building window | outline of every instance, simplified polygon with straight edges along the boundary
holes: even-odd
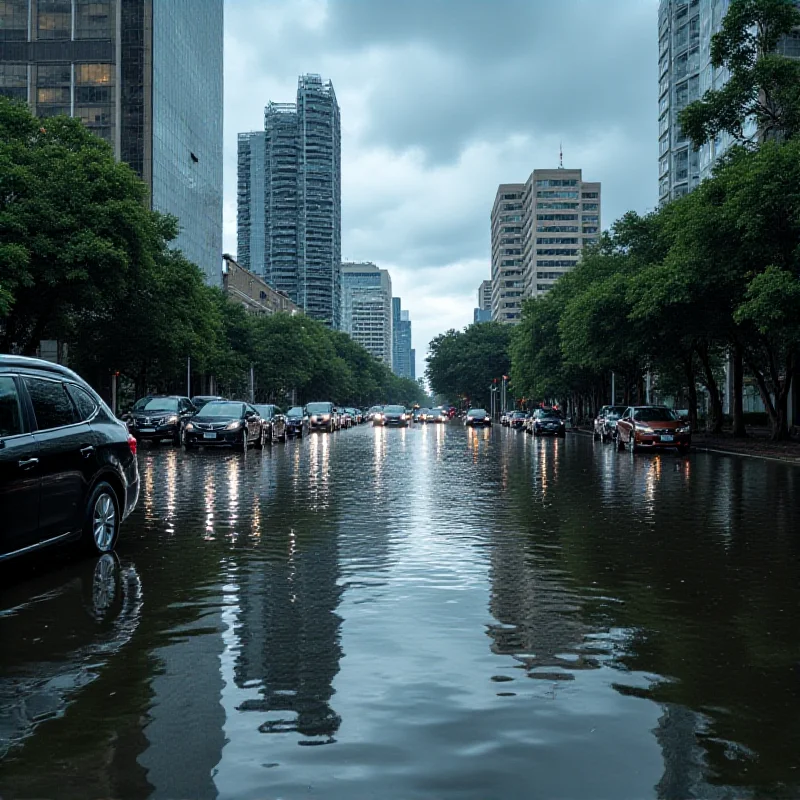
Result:
[[[37,9],[37,38],[45,40],[51,40],[70,39],[72,34],[72,13],[71,0],[38,0]]]
[[[551,199],[555,198],[564,199],[575,199],[579,196],[577,191],[570,191],[550,190],[548,191],[537,191],[536,196],[538,198]]]
[[[561,187],[571,187],[579,185],[577,179],[545,179],[543,180],[536,180],[536,188]]]
[[[0,4],[0,41],[25,41],[28,37],[28,0],[3,0]]]
[[[583,220],[584,224],[589,223],[599,223],[599,215],[584,215]]]
[[[536,225],[536,232],[557,233],[575,233],[579,232],[579,227],[576,225],[572,226],[558,225],[554,226]]]
[[[599,203],[583,203],[583,211],[595,211],[599,210]]]
[[[582,195],[582,199],[586,200],[587,199],[598,199],[599,197],[599,193],[597,192],[583,192]]]
[[[114,3],[110,0],[105,0],[101,2],[97,0],[76,0],[75,39],[109,39],[114,38]]]
[[[71,66],[67,64],[59,65],[37,66],[36,91],[37,112],[40,117],[49,117],[59,115],[70,115],[71,100],[70,96],[71,88]]]
[[[546,202],[536,204],[538,209],[553,210],[571,210],[578,209],[579,203],[557,202],[550,203]]]
[[[113,128],[115,121],[115,88],[113,79],[114,73],[112,64],[76,64],[75,69],[75,116],[83,121],[86,126],[96,134],[110,143],[113,141]]]
[[[23,64],[0,64],[0,95],[13,100],[27,101],[27,66]]]
[[[537,237],[536,244],[551,244],[574,245],[580,244],[577,238],[548,237]]]

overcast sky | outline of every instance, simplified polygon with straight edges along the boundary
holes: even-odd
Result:
[[[263,109],[268,101],[294,102],[299,73],[317,73],[333,82],[342,114],[342,254],[344,260],[368,260],[390,270],[394,291],[411,314],[418,377],[423,371],[428,341],[439,332],[471,324],[479,283],[490,275],[490,212],[499,182],[524,182],[534,168],[558,167],[559,142],[563,142],[565,168],[582,168],[585,180],[602,181],[604,229],[629,208],[642,212],[657,204],[657,0],[226,0],[225,63],[225,252],[236,252],[236,133],[263,129]]]

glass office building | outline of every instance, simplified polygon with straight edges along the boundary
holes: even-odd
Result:
[[[392,288],[390,275],[387,270],[381,269],[369,262],[355,263],[342,263],[341,273],[342,289],[342,309],[341,313],[342,329],[376,358],[391,368],[393,360],[393,337]]]
[[[237,258],[240,264],[250,271],[264,278],[266,269],[265,256],[265,133],[261,131],[238,133],[237,162]]]
[[[108,142],[117,158],[129,164],[150,187],[152,207],[178,217],[181,233],[173,244],[204,271],[209,282],[219,282],[222,232],[223,0],[1,0],[0,5],[0,94],[27,102],[40,118],[63,114],[81,119],[88,128]]]
[[[409,312],[401,308],[401,298],[393,297],[392,302],[393,336],[393,372],[400,377],[414,378],[415,366],[412,362],[412,332]]]

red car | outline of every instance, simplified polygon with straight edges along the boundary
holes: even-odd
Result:
[[[682,419],[670,408],[659,406],[634,406],[626,409],[623,415],[617,422],[617,445],[619,450],[624,450],[627,445],[634,453],[640,450],[677,448],[681,454],[688,453],[691,445],[691,428],[687,421]]]

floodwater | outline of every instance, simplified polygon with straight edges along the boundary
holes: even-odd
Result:
[[[0,574],[0,798],[317,798],[351,800],[562,798],[585,800],[800,798],[800,469],[780,464],[707,454],[628,455],[579,435],[549,441],[498,428],[475,432],[452,424],[396,430],[360,428],[244,453],[141,449],[142,495],[114,557],[88,561],[67,554],[5,566]]]

